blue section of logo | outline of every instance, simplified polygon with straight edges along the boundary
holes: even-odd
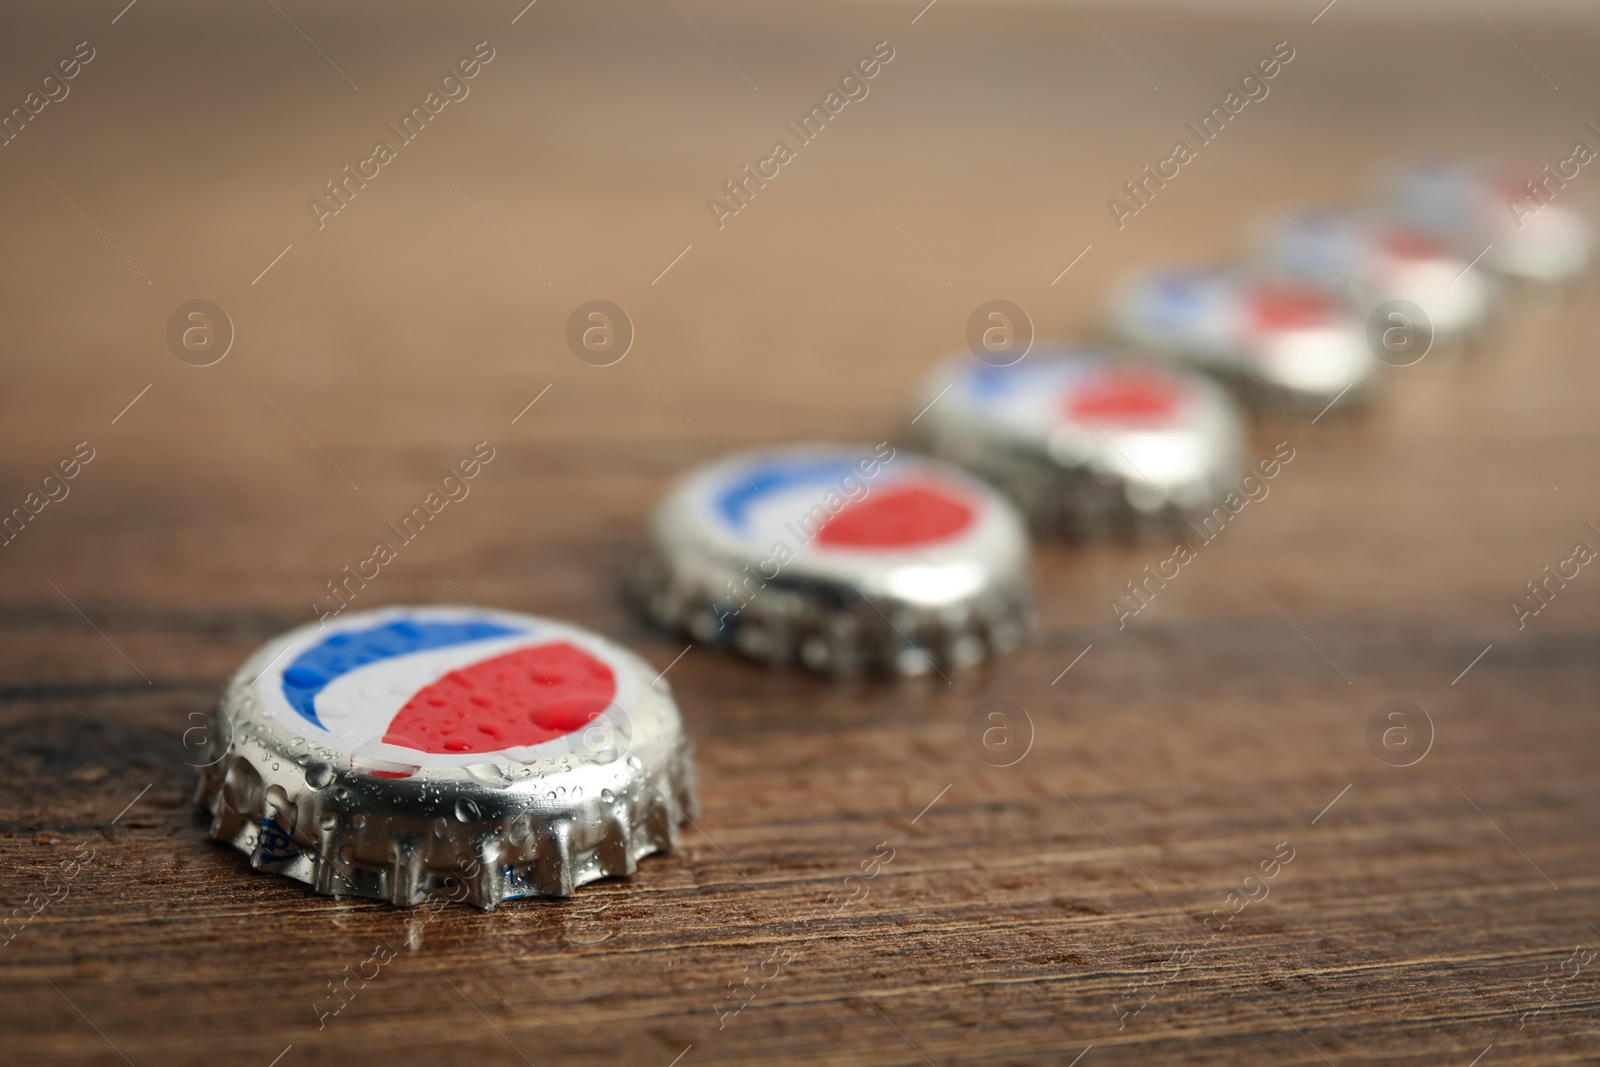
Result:
[[[526,631],[483,620],[456,622],[427,622],[410,619],[400,619],[366,630],[342,632],[331,635],[298,656],[283,672],[282,691],[291,707],[314,726],[323,727],[315,711],[316,696],[337,678],[372,663],[413,653],[499,637],[515,636]]]
[[[847,460],[830,459],[826,460],[768,464],[753,468],[731,488],[722,493],[717,500],[718,510],[730,525],[741,528],[747,524],[749,509],[763,498],[796,486],[837,481],[846,476],[858,473],[856,464]]]
[[[1031,392],[1050,388],[1051,382],[1061,377],[1064,369],[1073,363],[1087,361],[1104,355],[1098,350],[1085,348],[1081,349],[1050,350],[1036,353],[1016,364],[1005,367],[979,364],[968,370],[972,395],[984,400],[1000,398],[1020,392]]]
[[[1172,274],[1160,277],[1154,283],[1149,312],[1157,327],[1168,331],[1178,329],[1205,312],[1211,292],[1213,279],[1202,272]]]

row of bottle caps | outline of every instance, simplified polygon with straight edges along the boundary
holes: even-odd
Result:
[[[685,477],[660,505],[632,587],[655,621],[775,664],[796,662],[827,674],[949,672],[1015,646],[1029,626],[1028,527],[1072,539],[1170,533],[1219,505],[1245,472],[1245,407],[1320,410],[1338,401],[1354,407],[1369,395],[1381,363],[1412,363],[1435,344],[1466,344],[1482,334],[1504,292],[1515,283],[1569,284],[1588,267],[1591,233],[1580,213],[1461,164],[1427,164],[1390,174],[1371,207],[1278,216],[1262,228],[1255,257],[1234,266],[1143,273],[1128,281],[1112,301],[1112,331],[1136,358],[1103,349],[1037,349],[1018,343],[1013,312],[995,311],[997,345],[978,344],[982,323],[972,330],[973,349],[937,367],[916,399],[915,429],[930,457],[832,447],[793,447],[715,461]]]
[[[1367,389],[1378,364],[1361,315],[1404,300],[1406,333],[1425,317],[1437,337],[1464,341],[1483,328],[1502,279],[1568,282],[1587,265],[1589,235],[1579,216],[1547,204],[1508,227],[1493,210],[1502,194],[1464,168],[1419,168],[1396,184],[1387,212],[1302,217],[1267,235],[1264,258],[1248,267],[1152,276],[1131,283],[1115,305],[1121,334],[1154,358],[1140,362],[1099,351],[975,351],[937,369],[912,419],[931,456],[912,455],[884,442],[875,447],[803,446],[728,457],[689,473],[661,501],[630,584],[639,605],[657,622],[772,664],[798,664],[828,675],[953,673],[1019,644],[1032,621],[1028,528],[1077,538],[1165,531],[1227,500],[1243,474],[1244,420],[1224,381],[1248,402],[1318,406]],[[564,896],[591,879],[631,874],[643,856],[672,849],[696,808],[693,752],[664,672],[605,638],[559,621],[469,605],[370,610],[303,627],[264,645],[236,673],[217,710],[196,795],[215,837],[243,851],[252,867],[301,880],[320,893],[361,895],[409,905],[461,900],[486,908],[519,896]],[[1283,455],[1250,468],[1270,478]]]

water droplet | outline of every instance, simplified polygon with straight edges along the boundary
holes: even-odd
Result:
[[[601,795],[603,801],[609,804],[615,801],[615,795],[611,789],[603,789]]]
[[[326,787],[333,779],[333,768],[325,762],[312,762],[306,769],[306,781],[312,788],[319,789]]]
[[[636,770],[642,769],[642,763],[637,756],[629,756],[626,761],[629,767]]]
[[[499,788],[503,788],[509,784],[505,770],[493,763],[487,762],[482,762],[469,765],[465,769],[469,776],[482,783]]]
[[[323,830],[332,831],[337,825],[337,818],[331,814],[325,814],[320,817],[319,822]]]
[[[470,822],[478,820],[481,816],[478,806],[471,798],[463,797],[457,800],[454,811],[455,817],[462,822]]]
[[[364,827],[367,822],[367,816],[363,813],[354,813],[350,818],[350,822],[352,826],[358,829]]]

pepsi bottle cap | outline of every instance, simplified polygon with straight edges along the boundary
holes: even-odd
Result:
[[[1378,361],[1367,344],[1364,325],[1347,302],[1322,288],[1302,282],[1256,278],[1230,268],[1150,272],[1127,283],[1113,313],[1115,330],[1131,344],[1159,356],[1212,374],[1227,382],[1249,400],[1260,405],[1320,408],[1347,391],[1359,399],[1374,381]]]
[[[1356,276],[1356,287],[1364,302],[1375,307],[1392,300],[1405,300],[1420,306],[1428,316],[1436,336],[1442,339],[1467,341],[1479,335],[1488,322],[1493,294],[1490,280],[1465,257],[1454,252],[1445,240],[1420,229],[1389,226],[1373,232],[1368,254]]]
[[[1270,277],[1285,277],[1324,287],[1348,299],[1362,316],[1387,302],[1401,300],[1417,305],[1427,314],[1434,337],[1447,342],[1469,341],[1479,335],[1489,321],[1494,294],[1489,278],[1466,256],[1454,251],[1447,241],[1426,229],[1373,219],[1353,210],[1305,212],[1288,218],[1271,218],[1262,228],[1255,257],[1258,270]]]
[[[680,825],[696,808],[691,748],[669,688],[643,660],[601,637],[565,623],[508,612],[428,606],[363,612],[300,628],[269,642],[250,657],[230,681],[217,712],[196,800],[211,816],[210,835],[243,851],[254,868],[303,881],[322,894],[370,897],[401,905],[460,900],[487,909],[514,897],[569,895],[577,886],[602,877],[632,874],[640,857],[675,847]]]
[[[660,625],[683,630],[698,642],[730,645],[748,655],[776,666],[796,662],[822,673],[915,675],[964,668],[1017,645],[1031,622],[1026,526],[1011,505],[989,487],[942,463],[899,452],[885,442],[874,448],[802,446],[731,457],[694,470],[669,491],[656,510],[648,547],[635,570],[633,588],[644,611]]]
[[[1379,184],[1379,200],[1385,215],[1402,225],[1424,229],[1451,242],[1455,252],[1472,259],[1482,253],[1482,265],[1509,278],[1534,283],[1560,284],[1577,279],[1589,266],[1594,236],[1589,222],[1570,202],[1561,200],[1567,180],[1547,166],[1543,172],[1518,177],[1460,161],[1441,160],[1416,163],[1388,172]],[[1588,161],[1580,154],[1558,164],[1556,170]]]
[[[1040,528],[1078,538],[1165,532],[1225,492],[1238,475],[1244,430],[1236,406],[1220,388],[1199,376],[1121,359],[1099,350],[1071,349],[1035,353],[1009,367],[986,365],[960,356],[928,378],[925,401],[938,397],[919,419],[933,453],[965,466],[1004,489]]]

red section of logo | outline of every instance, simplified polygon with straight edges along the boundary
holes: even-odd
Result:
[[[1442,241],[1424,232],[1413,230],[1392,230],[1383,234],[1380,241],[1382,249],[1395,259],[1408,260],[1418,260],[1442,258],[1448,254],[1448,248]]]
[[[971,506],[934,485],[902,485],[846,507],[820,528],[816,540],[832,548],[902,548],[941,540],[962,532],[974,522],[975,512]]]
[[[1067,415],[1089,421],[1098,426],[1148,426],[1170,421],[1177,411],[1183,395],[1179,384],[1168,377],[1143,368],[1116,367],[1099,372],[1074,389],[1065,405]]]
[[[1252,300],[1255,323],[1259,329],[1267,331],[1307,329],[1325,325],[1331,320],[1334,307],[1332,300],[1322,294],[1309,290],[1284,287],[1267,287],[1256,291]]]
[[[1494,184],[1501,198],[1508,201],[1538,202],[1533,190],[1533,182],[1522,180],[1508,175],[1496,180]]]
[[[602,713],[616,695],[616,679],[609,666],[566,641],[520,649],[457,669],[416,693],[394,717],[383,742],[432,753],[488,753],[521,746],[533,746],[579,729]]]

